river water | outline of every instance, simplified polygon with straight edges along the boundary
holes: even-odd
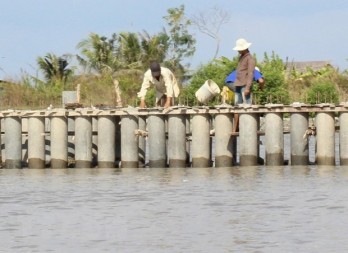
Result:
[[[191,252],[347,252],[348,248],[348,168],[339,166],[269,167],[236,167],[230,168],[171,168],[161,169],[151,168],[129,169],[44,169],[22,169],[0,170],[0,252]]]
[[[267,166],[220,168],[150,168],[128,169],[0,169],[0,252],[130,252],[154,253],[173,252],[250,252],[254,253],[267,252],[305,252],[348,252],[348,167],[338,166],[288,166],[271,167]],[[310,161],[315,161],[314,141],[310,140]],[[284,156],[286,160],[290,157],[289,150],[285,149]],[[285,147],[289,147],[289,136],[285,136]],[[260,153],[264,157],[264,148],[261,144]]]

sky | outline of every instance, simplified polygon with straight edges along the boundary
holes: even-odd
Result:
[[[163,17],[168,15],[167,10],[171,8],[178,8],[184,4],[186,16],[190,18],[202,14],[209,15],[214,8],[221,10],[229,14],[229,22],[223,25],[219,33],[221,39],[218,57],[223,56],[231,59],[238,54],[233,49],[238,38],[243,38],[252,43],[250,50],[261,62],[265,53],[269,55],[273,52],[285,61],[330,61],[332,65],[342,71],[348,69],[348,0],[201,0],[103,0],[0,0],[1,12],[0,33],[0,80],[20,80],[24,73],[32,75],[38,75],[37,57],[44,57],[48,52],[60,56],[66,54],[78,54],[77,44],[81,41],[87,39],[90,33],[95,33],[101,36],[111,37],[112,33],[146,31],[151,35],[159,33],[167,24]],[[192,70],[211,60],[215,52],[216,41],[204,34],[194,27],[190,27],[190,33],[194,35],[197,41],[195,54],[189,60]]]

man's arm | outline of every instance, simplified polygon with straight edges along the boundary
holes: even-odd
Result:
[[[139,107],[142,108],[146,108],[146,106],[147,108],[146,103],[144,98],[141,98]]]
[[[248,74],[246,86],[244,93],[245,95],[249,95],[250,93],[251,86],[253,81],[253,75],[255,67],[256,64],[254,59],[251,56],[248,60]]]
[[[145,98],[147,91],[150,88],[151,84],[150,80],[148,76],[148,71],[147,71],[144,76],[143,82],[141,88],[142,89],[138,92],[138,96],[140,99],[140,103],[139,107],[141,108],[145,108],[146,107]]]

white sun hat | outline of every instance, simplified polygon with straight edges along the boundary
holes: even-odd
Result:
[[[252,43],[247,42],[245,39],[241,38],[236,41],[236,46],[232,49],[238,51],[242,51],[248,49],[251,45]]]

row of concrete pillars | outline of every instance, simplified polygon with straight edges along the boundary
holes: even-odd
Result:
[[[106,115],[94,117],[87,115],[83,115],[72,118],[64,116],[53,116],[49,117],[35,116],[24,118],[16,116],[10,116],[2,118],[2,157],[6,168],[20,168],[24,166],[31,168],[65,168],[69,166],[69,159],[73,159],[73,166],[77,168],[88,168],[95,165],[101,168],[111,168],[119,166],[126,168],[136,168],[143,165],[147,162],[149,167],[224,167],[235,166],[238,145],[240,166],[251,166],[258,165],[259,155],[260,113],[239,113],[239,138],[232,134],[233,118],[233,113],[220,113],[212,115],[208,113],[200,114],[151,114],[144,116],[133,115],[129,114],[120,116]],[[315,114],[315,128],[309,127],[309,113],[305,112],[290,113],[290,140],[290,165],[309,165],[308,134],[316,134],[316,161],[318,165],[335,165],[335,114],[330,112],[319,112]],[[270,112],[264,114],[265,155],[265,164],[269,166],[284,165],[284,126],[283,113]],[[348,165],[348,113],[340,113],[339,118],[339,157],[341,165]],[[23,128],[23,119],[27,120],[27,134]],[[27,149],[27,157],[23,155],[23,149]],[[25,143],[22,138],[28,139]],[[314,132],[308,133],[308,129]]]

